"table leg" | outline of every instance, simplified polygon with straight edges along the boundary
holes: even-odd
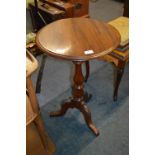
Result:
[[[93,123],[91,118],[91,114],[89,109],[88,108],[85,104],[85,100],[84,85],[84,78],[82,72],[82,62],[74,62],[75,66],[75,73],[73,81],[74,79],[73,92],[73,97],[69,100],[65,102],[61,105],[61,109],[58,111],[54,112],[50,112],[50,116],[59,116],[64,115],[69,108],[77,108],[83,115],[86,122],[88,126],[93,132],[96,136],[99,135],[99,131],[98,130]]]
[[[44,70],[46,60],[47,56],[48,55],[42,55],[42,58],[40,67],[37,79],[36,86],[36,93],[40,93],[41,91],[41,86],[42,78]]]
[[[85,64],[86,69],[85,82],[87,82],[90,72],[90,66],[89,68],[90,64],[89,66],[89,61],[86,61]]]
[[[118,65],[116,67],[115,65],[116,73],[116,77],[114,85],[114,89],[113,100],[116,101],[117,101],[117,95],[118,97],[117,93],[118,95],[118,90],[122,77],[124,72],[124,68],[126,63],[122,61],[119,61]]]

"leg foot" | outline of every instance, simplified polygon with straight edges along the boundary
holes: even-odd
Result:
[[[83,104],[85,103],[81,103],[79,107],[78,108],[82,113],[86,122],[88,126],[95,135],[98,136],[99,135],[99,131],[98,130],[93,123],[91,118],[91,114],[90,111],[86,105]]]
[[[66,102],[61,105],[61,109],[57,111],[53,112],[50,112],[49,115],[50,117],[55,116],[60,116],[64,115],[69,108],[73,108],[73,106],[72,102]]]

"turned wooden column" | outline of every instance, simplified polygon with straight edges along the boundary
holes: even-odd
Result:
[[[75,66],[75,74],[73,80],[74,80],[73,91],[73,100],[78,102],[79,100],[79,102],[84,101],[84,83],[83,85],[84,81],[84,78],[82,72],[82,62],[73,62]]]
[[[85,104],[85,100],[84,83],[84,78],[82,72],[82,62],[75,61],[73,62],[75,66],[75,71],[73,81],[74,81],[72,89],[73,89],[72,94],[72,98],[69,100],[65,102],[61,105],[61,109],[57,111],[53,112],[50,112],[50,116],[60,116],[64,115],[69,108],[77,108],[83,115],[86,122],[88,126],[96,136],[99,135],[99,131],[98,130],[93,123],[91,118],[91,114],[89,109],[88,108]]]
[[[74,62],[75,66],[75,74],[73,80],[74,78],[73,93],[73,98],[72,102],[74,102],[75,107],[79,109],[81,111],[88,126],[93,132],[95,135],[99,135],[99,131],[98,130],[94,125],[91,118],[91,114],[89,109],[88,108],[85,104],[84,97],[85,93],[84,92],[84,78],[82,72],[82,62]]]

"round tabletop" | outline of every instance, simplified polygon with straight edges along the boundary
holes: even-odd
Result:
[[[64,19],[51,23],[44,27],[37,33],[36,40],[37,45],[42,51],[51,56],[52,56],[69,60],[76,61],[84,61],[95,58],[100,57],[111,52],[113,50],[119,45],[120,41],[120,35],[118,31],[113,27],[107,24],[102,21],[100,21],[88,18],[67,18],[69,19]]]

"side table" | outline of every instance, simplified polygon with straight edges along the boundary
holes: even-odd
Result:
[[[55,112],[51,112],[49,116],[60,116],[66,113],[69,108],[76,108],[81,111],[88,126],[92,130],[95,135],[99,135],[99,131],[92,122],[90,110],[88,108],[85,104],[84,82],[84,78],[82,72],[82,63],[102,56],[109,53],[113,50],[119,45],[120,41],[120,35],[117,30],[113,27],[101,21],[96,20],[92,19],[82,18],[71,18],[67,19],[63,19],[52,23],[48,25],[43,28],[37,33],[36,42],[38,47],[44,52],[50,56],[71,61],[75,64],[75,72],[73,80],[74,81],[73,90],[73,94],[71,98],[67,101],[62,104],[61,109]]]

